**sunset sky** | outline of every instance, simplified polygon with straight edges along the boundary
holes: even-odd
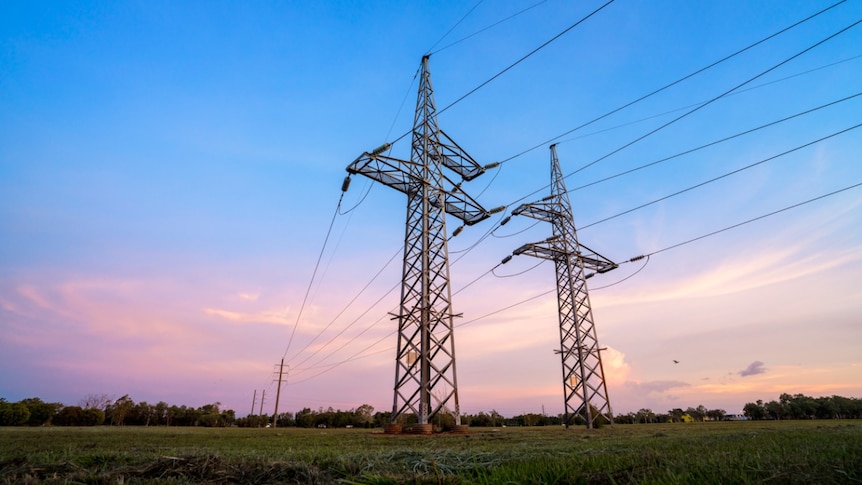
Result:
[[[456,328],[456,350],[461,408],[467,414],[495,409],[504,415],[563,411],[554,265],[521,255],[497,267],[515,248],[551,236],[551,227],[519,216],[500,228],[500,221],[517,206],[549,195],[550,143],[556,142],[582,243],[622,265],[588,282],[613,412],[704,406],[738,414],[747,401],[777,399],[782,392],[862,397],[862,24],[862,2],[847,1],[633,105],[581,127],[830,7],[835,1],[615,1],[567,31],[605,1],[233,2],[34,2],[13,0],[0,3],[0,397],[13,401],[31,397],[73,405],[91,393],[196,407],[217,401],[244,417],[265,388],[264,412],[271,413],[275,402],[274,366],[283,358],[289,367],[279,409],[293,412],[303,407],[391,409],[396,327],[389,315],[398,305],[406,197],[358,175],[341,198],[345,167],[364,151],[395,140],[392,156],[408,159],[411,130],[421,56],[428,52],[440,127],[480,163],[504,162],[463,188],[487,208],[507,205],[506,211],[465,230],[449,244]],[[808,201],[797,207],[679,246],[701,236]],[[647,168],[585,187],[594,182],[658,161]],[[713,182],[628,212],[717,177]]]

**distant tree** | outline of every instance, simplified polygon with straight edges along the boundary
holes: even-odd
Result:
[[[208,427],[223,427],[227,425],[226,416],[222,414],[220,409],[221,403],[217,402],[215,403],[209,404],[202,406],[199,410],[199,417],[196,424]]]
[[[106,411],[107,406],[112,402],[111,398],[106,394],[89,394],[79,401],[79,406],[83,409],[98,409],[104,411]]]
[[[817,404],[814,398],[800,394],[791,395],[786,393],[782,393],[779,398],[781,404],[790,419],[811,419],[815,417],[817,408]]]
[[[758,400],[756,403],[748,402],[743,408],[743,414],[747,417],[752,420],[761,420],[766,418],[767,414],[764,406],[762,400]]]
[[[489,414],[489,415],[491,419],[491,426],[494,427],[502,425],[505,418],[498,412],[497,413],[496,409],[492,409]]]
[[[239,427],[247,427],[262,428],[272,421],[268,415],[250,415],[236,420],[236,425]],[[284,413],[279,415],[277,426],[280,427],[292,426],[295,424],[292,420],[292,413]],[[286,421],[285,416],[290,416],[290,421]]]
[[[715,421],[719,421],[723,420],[726,414],[726,411],[722,409],[713,409],[706,411],[706,415],[710,420]]]
[[[31,415],[30,411],[26,405],[19,402],[17,403],[10,403],[0,399],[0,426],[16,426],[23,425],[27,423]]]
[[[125,424],[129,425],[146,426],[152,425],[156,414],[155,407],[144,401],[142,401],[132,406],[126,417]]]
[[[295,422],[294,418],[293,413],[289,412],[285,412],[283,413],[279,413],[278,417],[276,421],[278,427],[288,427],[295,426]],[[266,422],[260,425],[265,426]]]
[[[315,417],[315,413],[311,409],[306,407],[296,413],[295,415],[296,427],[310,428],[314,426]]]
[[[685,410],[685,414],[689,415],[694,421],[700,422],[704,421],[706,417],[707,409],[702,405],[700,405],[696,408],[689,407]]]
[[[79,426],[98,426],[104,424],[105,420],[105,414],[101,409],[91,408],[81,410],[80,417]]]
[[[767,418],[774,420],[788,419],[789,415],[789,411],[786,406],[782,403],[778,401],[772,400],[764,405],[765,410]]]
[[[26,424],[30,426],[41,426],[50,423],[53,417],[62,406],[58,403],[45,403],[40,399],[35,397],[22,400],[20,403],[26,405],[30,412],[30,416]]]
[[[79,406],[66,406],[60,410],[54,418],[53,423],[59,426],[81,426],[82,417],[84,410]]]
[[[616,424],[634,424],[638,422],[637,413],[630,412],[622,415],[617,415],[614,420]]]
[[[372,425],[376,428],[380,428],[385,427],[385,425],[390,423],[391,417],[391,412],[376,412],[373,416]]]
[[[355,425],[365,427],[369,427],[373,421],[374,407],[368,404],[363,404],[357,408],[354,412],[355,420]]]
[[[134,406],[133,400],[127,394],[108,405],[108,410],[106,413],[110,418],[111,425],[120,426],[124,425],[126,417]]]
[[[836,418],[841,419],[851,419],[855,418],[857,419],[862,418],[862,399],[850,398],[839,396],[831,396],[831,399],[835,406]]]
[[[655,413],[651,409],[645,408],[641,408],[636,414],[637,418],[637,422],[642,423],[651,423],[655,422],[656,418]]]
[[[161,401],[155,405],[153,409],[154,413],[154,425],[167,425],[167,420],[169,407],[167,403]]]
[[[473,427],[487,427],[492,426],[492,418],[490,415],[480,411],[479,413],[474,415],[470,416],[469,425]]]
[[[682,422],[683,418],[682,418],[685,413],[681,408],[674,408],[670,410],[667,413],[671,420],[671,422],[675,423]]]

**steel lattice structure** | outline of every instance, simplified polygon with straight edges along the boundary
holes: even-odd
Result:
[[[487,218],[491,214],[461,190],[462,182],[472,180],[486,171],[439,128],[427,55],[422,60],[421,75],[412,134],[411,159],[407,161],[382,155],[389,147],[388,143],[371,152],[366,152],[347,167],[348,173],[363,175],[406,194],[408,198],[404,250],[401,299],[398,316],[398,331],[392,423],[396,423],[403,414],[412,413],[418,417],[419,424],[429,424],[434,416],[441,411],[454,413],[455,424],[461,424],[456,373],[455,352],[446,224],[445,215],[450,214],[469,226]],[[462,179],[455,183],[443,173],[444,166]]]
[[[521,205],[513,211],[512,215],[521,215],[551,223],[553,230],[553,236],[541,242],[525,244],[514,251],[514,256],[523,254],[555,261],[560,335],[560,349],[565,407],[564,422],[568,428],[579,415],[585,420],[587,428],[593,428],[602,416],[608,423],[613,424],[613,416],[605,382],[601,356],[586,283],[586,269],[602,274],[618,267],[615,263],[582,245],[578,241],[570,203],[554,145],[551,145],[551,195],[533,203]]]

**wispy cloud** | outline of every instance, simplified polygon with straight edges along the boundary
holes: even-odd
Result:
[[[669,380],[658,380],[660,381],[639,382],[629,381],[625,384],[627,387],[635,389],[643,394],[658,393],[664,393],[673,389],[690,387],[690,384],[681,381]]]
[[[862,258],[857,250],[831,254],[811,253],[809,245],[801,244],[795,247],[769,248],[742,259],[738,258],[664,285],[652,285],[641,290],[639,294],[627,294],[623,297],[609,299],[604,302],[610,305],[628,305],[653,302],[674,301],[685,299],[721,296],[731,294],[737,294],[825,272],[857,262]]]
[[[274,312],[266,311],[251,313],[238,312],[213,308],[203,308],[203,313],[221,318],[228,321],[238,323],[266,323],[282,325],[290,325],[285,315]]]
[[[754,375],[763,374],[768,370],[764,366],[765,364],[760,361],[753,361],[749,366],[742,370],[737,373],[743,377]]]

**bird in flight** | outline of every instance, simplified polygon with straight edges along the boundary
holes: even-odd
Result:
[[[680,362],[677,360],[673,360],[674,365],[675,364],[677,364]]]

